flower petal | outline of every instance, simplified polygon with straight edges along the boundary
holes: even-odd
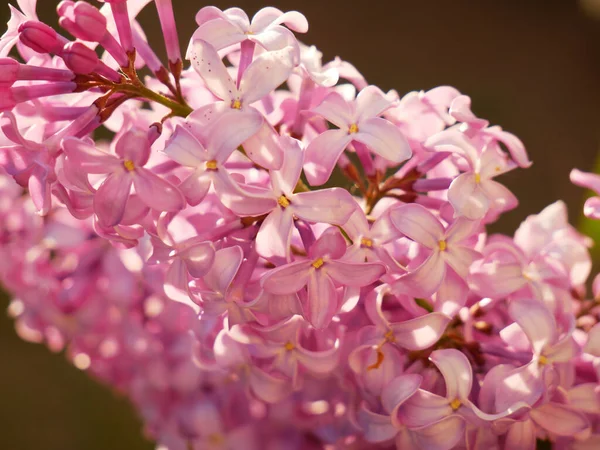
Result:
[[[424,390],[418,389],[412,396],[408,398],[398,410],[397,418],[399,422],[410,428],[419,428],[433,424],[451,415],[453,411],[449,403],[448,399]]]
[[[322,235],[317,239],[309,249],[308,256],[313,260],[322,257],[327,257],[334,260],[342,257],[346,250],[346,242],[340,231],[337,228],[331,227],[324,231]],[[327,266],[331,263],[328,261]]]
[[[444,238],[444,228],[437,218],[428,210],[424,207],[418,204],[407,204],[394,208],[390,213],[390,219],[393,225],[404,235],[410,239],[428,248],[433,249],[438,247],[438,242]]]
[[[390,327],[394,335],[396,344],[410,351],[423,350],[435,344],[443,334],[451,318],[441,313],[435,312],[423,316],[401,322],[390,324]]]
[[[257,133],[263,123],[263,118],[261,114],[253,108],[241,111],[232,110],[223,114],[212,126],[207,141],[207,146],[208,152],[217,162],[221,163],[225,162],[236,149],[249,138]]]
[[[305,299],[301,299],[302,308],[304,317],[311,325],[317,329],[322,329],[327,327],[338,310],[338,295],[332,280],[321,270],[315,270],[308,280],[308,294]]]
[[[179,186],[179,190],[185,197],[188,203],[192,206],[198,205],[204,198],[208,192],[212,183],[211,177],[204,169],[204,167],[200,167],[186,178]]]
[[[337,130],[327,130],[315,138],[308,146],[306,150],[306,155],[304,168],[307,181],[313,186],[323,185],[329,178],[338,160],[347,146],[352,141],[352,136],[346,131],[339,129]]]
[[[201,165],[206,161],[207,157],[206,151],[203,145],[184,127],[180,125],[176,125],[175,129],[165,147],[164,152],[169,158],[184,166],[191,167],[196,167]]]
[[[293,69],[294,63],[294,51],[293,47],[289,46],[279,50],[266,52],[257,57],[253,61],[244,73],[241,80],[239,88],[244,104],[248,105],[261,99],[273,91],[288,79]]]
[[[555,435],[560,436],[572,437],[590,427],[590,423],[584,414],[577,411],[567,406],[556,403],[550,402],[533,409],[529,413],[531,418],[536,424]]]
[[[338,92],[333,92],[328,94],[319,105],[311,110],[311,112],[324,118],[338,127],[345,133],[353,122],[352,112],[350,107],[344,98]]]
[[[555,342],[557,338],[557,325],[553,314],[541,301],[533,299],[514,299],[509,304],[508,310],[512,319],[518,324],[529,339],[532,345],[535,354],[539,355],[546,346]]]
[[[283,295],[296,293],[301,289],[309,282],[311,263],[310,261],[298,261],[271,270],[265,274],[261,280],[261,285],[268,293]]]
[[[446,266],[439,252],[433,252],[422,265],[413,271],[401,276],[392,285],[394,293],[399,294],[407,294],[416,297],[430,297],[440,286],[446,273]]]
[[[256,250],[263,258],[270,258],[274,256],[286,257],[290,252],[290,248],[292,236],[293,218],[292,212],[289,208],[283,209],[276,207],[271,212],[264,220],[256,237]]]
[[[92,145],[85,141],[71,137],[63,139],[63,148],[70,161],[87,173],[94,174],[109,173],[113,171],[121,165],[121,161],[113,155],[107,152],[98,149]]]
[[[185,199],[181,192],[173,185],[147,169],[141,168],[137,168],[134,172],[133,181],[136,193],[143,202],[148,206],[158,211],[166,211],[173,212],[181,210],[185,207]]]
[[[205,82],[208,89],[218,98],[226,101],[235,99],[238,91],[236,85],[214,47],[209,43],[200,39],[198,39],[192,42],[189,51],[189,58],[195,70]]]
[[[460,175],[452,182],[448,191],[448,199],[454,208],[456,216],[463,216],[471,220],[477,220],[483,218],[489,209],[490,202],[485,192],[481,188],[481,183],[476,181],[477,174],[469,172]]]
[[[472,388],[473,375],[471,366],[466,356],[458,350],[454,349],[444,349],[433,351],[429,359],[438,367],[444,378],[446,386],[446,397],[451,401],[458,399],[461,401],[467,401]]]
[[[179,253],[180,258],[184,261],[186,267],[191,276],[195,278],[201,278],[206,274],[214,262],[215,254],[215,250],[213,244],[210,242],[203,242],[185,249]]]
[[[464,438],[465,430],[465,422],[463,418],[457,415],[452,415],[424,428],[414,431],[413,438],[419,449],[436,450],[448,450],[453,448]]]
[[[121,221],[125,212],[125,208],[130,192],[133,180],[131,176],[124,172],[110,174],[99,188],[94,196],[94,210],[102,226],[109,227],[116,225]]]
[[[423,379],[422,375],[414,374],[403,374],[393,379],[383,390],[381,396],[381,400],[384,410],[391,414],[393,418],[396,414],[399,407],[417,391]]]
[[[358,412],[358,424],[362,427],[363,437],[367,442],[374,443],[384,442],[390,440],[395,437],[398,432],[396,428],[392,424],[389,416],[375,413],[369,410],[363,405],[362,405]]]
[[[394,104],[392,100],[379,88],[371,85],[366,87],[359,92],[356,99],[356,121],[361,122],[370,118],[376,117],[380,115]]]
[[[327,274],[334,280],[344,286],[359,287],[370,285],[379,279],[386,271],[385,265],[378,263],[353,263],[341,261],[331,261],[326,264]]]
[[[244,256],[242,249],[238,246],[216,250],[213,263],[210,269],[203,279],[205,284],[216,293],[224,295],[238,271]]]
[[[315,191],[298,193],[291,198],[291,203],[290,207],[296,216],[311,223],[326,223],[334,225],[343,225],[351,216],[358,206],[355,200],[347,190],[340,188],[332,188]]]
[[[412,156],[412,150],[407,140],[399,129],[386,119],[378,118],[372,118],[359,123],[359,132],[353,135],[353,139],[366,145],[372,151],[383,158],[398,164],[408,159]]]

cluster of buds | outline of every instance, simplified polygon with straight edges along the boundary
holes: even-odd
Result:
[[[585,291],[592,267],[588,249],[592,242],[568,224],[565,203],[557,202],[523,222],[513,237],[488,234],[486,227],[518,201],[495,177],[531,165],[520,139],[472,113],[470,98],[448,86],[401,95],[370,86],[354,66],[339,59],[322,65],[321,52],[296,40],[309,26],[303,14],[264,7],[250,20],[242,10],[204,7],[196,14],[197,27],[182,58],[171,0],[154,0],[169,60],[164,65],[155,53],[135,17],[152,0],[107,0],[101,9],[83,1],[62,1],[58,6],[59,23],[72,40],[37,19],[34,0],[18,0],[0,44],[0,280],[13,297],[9,309],[21,337],[67,353],[74,365],[129,397],[145,421],[145,431],[162,450],[249,449],[514,449],[533,450],[540,442],[559,450],[600,448],[600,281],[594,283],[593,299]],[[600,176],[573,171],[573,182],[600,192]],[[586,204],[585,214],[600,219],[600,201],[595,197]],[[152,75],[138,77],[144,67]]]

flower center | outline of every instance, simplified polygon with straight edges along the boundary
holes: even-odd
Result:
[[[539,365],[542,366],[547,365],[549,361],[548,360],[546,356],[542,355],[540,355],[538,361]]]
[[[292,343],[288,341],[284,346],[285,350],[287,351],[291,351],[295,349],[295,345]]]
[[[379,368],[383,362],[385,357],[384,358],[384,354],[378,347],[376,357],[376,362],[366,368],[367,371],[375,370]]]
[[[290,201],[289,200],[286,196],[282,195],[278,198],[277,203],[283,208],[285,208],[289,206],[290,205]]]
[[[386,332],[384,336],[386,342],[390,342],[391,343],[395,342],[396,339],[394,335],[392,330],[390,330]]]
[[[445,240],[442,240],[438,241],[438,246],[440,251],[446,251],[447,247],[447,244]]]
[[[322,258],[319,258],[313,262],[312,265],[315,269],[317,269],[321,268],[324,264],[324,262]]]
[[[481,182],[481,175],[479,173],[475,173],[475,183],[478,184]]]
[[[362,238],[361,241],[361,246],[364,247],[370,248],[373,246],[373,242],[371,239],[367,238]]]
[[[123,162],[123,166],[127,169],[126,170],[130,172],[136,169],[133,161],[131,160],[126,160]]]
[[[217,170],[217,161],[215,160],[210,160],[205,163],[205,168],[208,170]]]
[[[460,400],[457,398],[450,402],[450,407],[455,411],[459,409],[462,404]]]
[[[242,104],[240,100],[238,99],[237,99],[233,101],[230,108],[240,110],[242,108]]]
[[[213,445],[218,446],[222,445],[225,443],[225,439],[223,435],[220,433],[213,433],[208,436],[208,442]]]
[[[359,130],[357,124],[354,123],[350,125],[349,130],[349,134],[354,134],[358,132]]]

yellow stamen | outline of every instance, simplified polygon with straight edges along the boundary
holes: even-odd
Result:
[[[358,132],[359,130],[357,124],[351,124],[349,128],[349,134],[354,134]]]
[[[216,170],[217,168],[217,161],[215,160],[210,160],[205,163],[205,168],[208,170]]]
[[[386,332],[384,336],[386,342],[390,342],[391,343],[395,342],[396,339],[394,335],[392,330],[390,330]]]
[[[481,175],[479,173],[475,173],[475,183],[478,184],[481,182]]]
[[[135,166],[133,161],[129,160],[125,160],[123,163],[123,164],[127,171],[131,171],[135,170]]]
[[[242,104],[240,100],[238,99],[237,99],[233,101],[231,105],[231,108],[239,110],[242,108]]]
[[[288,341],[284,346],[285,350],[287,351],[291,351],[295,349],[295,345],[292,343]]]
[[[459,409],[462,404],[460,400],[457,398],[450,402],[450,407],[455,411]]]
[[[290,201],[289,200],[286,196],[282,195],[278,198],[277,203],[283,208],[285,208],[289,206],[290,205]]]
[[[447,244],[445,240],[440,240],[438,243],[438,244],[440,251],[445,251],[447,248]]]
[[[313,262],[312,265],[315,269],[318,269],[324,265],[324,262],[322,258],[319,258]]]
[[[380,351],[382,350],[377,349],[377,359],[375,363],[367,367],[366,370],[369,371],[374,370],[379,368],[383,362],[385,358],[384,354]]]
[[[364,247],[370,248],[373,246],[373,242],[371,239],[367,238],[362,238],[361,241],[361,246]]]
[[[542,366],[543,366],[549,363],[548,359],[544,355],[540,355],[538,361],[539,365]]]

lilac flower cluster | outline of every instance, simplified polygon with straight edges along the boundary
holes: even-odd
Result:
[[[20,337],[66,351],[74,365],[128,396],[144,419],[147,433],[163,450],[206,449],[532,449],[545,440],[558,450],[600,448],[600,332],[599,317],[600,281],[595,281],[591,300],[585,286],[591,271],[590,241],[568,224],[565,203],[558,202],[524,221],[513,237],[487,234],[486,226],[517,205],[517,198],[494,178],[530,163],[520,139],[472,113],[470,98],[447,86],[401,96],[370,86],[352,65],[339,59],[323,65],[320,52],[299,42],[294,34],[308,31],[304,15],[265,7],[250,20],[241,9],[202,8],[196,16],[197,28],[182,58],[171,0],[154,0],[169,57],[166,65],[155,55],[135,17],[151,0],[107,0],[100,9],[83,1],[59,3],[59,23],[71,40],[37,19],[34,0],[19,0],[0,42],[0,279],[14,298],[8,308]],[[600,191],[600,176],[573,171],[573,182]],[[595,197],[586,204],[585,214],[600,219],[600,201]]]

